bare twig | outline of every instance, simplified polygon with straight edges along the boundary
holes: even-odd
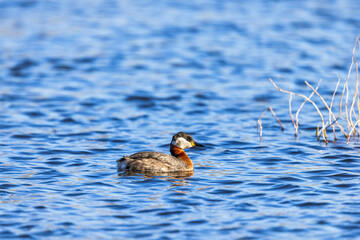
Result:
[[[339,113],[338,118],[340,118],[342,113],[342,107],[343,97],[346,89],[347,95],[346,93],[345,108],[346,117],[347,123],[347,128],[349,133],[349,124],[350,124],[348,111],[347,107],[348,103],[348,81],[350,77],[351,70],[353,66],[354,62],[352,61],[348,74],[348,75],[345,81],[343,88],[342,94],[340,100],[339,109]]]
[[[357,124],[358,125],[360,122],[360,120],[358,120],[350,131],[350,132],[354,131],[354,130]],[[347,144],[349,142],[350,136],[347,138]]]
[[[261,114],[257,122],[258,124],[259,129],[260,127],[260,141],[262,137],[262,128],[263,130],[261,120],[264,114],[267,110],[270,110],[277,121],[281,127],[282,132],[284,129],[284,128],[281,122],[277,117],[275,113],[271,107],[269,107],[265,109]]]
[[[297,137],[297,126],[294,120],[294,118],[292,114],[291,104],[292,100],[292,96],[293,95],[289,94],[289,114],[290,116],[295,129],[295,137]]]
[[[268,79],[271,81],[275,88],[277,88],[279,91],[293,95],[302,97],[303,98],[307,101],[311,103],[317,111],[319,115],[321,117],[322,127],[323,125],[322,130],[325,129],[325,125],[323,116],[321,112],[315,103],[310,99],[304,95],[303,94],[295,93],[285,90],[284,90],[277,86],[271,78]],[[324,141],[328,142],[327,141],[325,134],[323,134]],[[323,130],[322,132],[324,132]]]
[[[281,122],[277,117],[275,113],[271,107],[269,107],[269,109],[272,113],[275,118],[278,122],[281,127],[281,128],[283,132],[285,128],[283,126]]]
[[[358,68],[357,61],[355,55],[356,46],[359,36],[358,36],[355,42],[355,45],[353,49],[353,62],[355,63],[356,77],[356,84],[355,91],[352,102],[349,114],[349,117],[352,123],[352,113],[354,112],[355,117],[356,115],[354,111],[353,111],[357,95],[358,95],[358,89],[359,85],[358,78]],[[355,129],[356,128],[353,128],[353,132]],[[356,135],[355,131],[354,134],[355,135]],[[356,125],[355,123],[354,127]],[[350,133],[351,134],[352,130]]]
[[[304,102],[303,100],[303,102],[298,109],[296,113],[296,125],[295,129],[296,133],[299,132],[299,119],[298,117],[301,110],[304,105],[307,101],[306,99]],[[311,99],[314,94],[314,90],[309,96],[308,98]],[[321,79],[320,79],[317,85],[316,90],[317,90],[321,82]]]
[[[335,141],[337,140],[336,135],[336,128],[337,126],[347,139],[347,143],[352,136],[356,136],[360,137],[360,97],[359,68],[356,56],[356,49],[360,50],[360,33],[356,38],[352,53],[352,61],[342,88],[339,107],[339,113],[337,117],[335,115],[333,109],[335,97],[341,81],[340,76],[339,78],[332,96],[330,106],[325,100],[318,91],[321,80],[320,80],[315,88],[305,80],[306,85],[312,89],[311,93],[308,97],[303,94],[293,92],[290,90],[285,90],[277,86],[274,81],[270,78],[269,79],[275,88],[284,93],[289,94],[289,113],[295,129],[295,136],[297,136],[299,129],[299,114],[305,103],[310,102],[316,110],[321,119],[322,129],[317,128],[316,135],[319,141],[321,136],[327,144],[328,143],[327,136],[327,130],[331,125],[333,132]],[[311,99],[314,94],[317,95],[325,106],[328,112],[328,122],[325,123],[323,115],[315,102]],[[292,112],[292,96],[297,96],[305,99],[297,110],[295,117]],[[260,139],[262,134],[261,118],[267,110],[271,111],[283,130],[284,128],[271,107],[269,107],[263,111],[258,121],[258,125],[260,126]],[[352,88],[354,84],[350,84],[350,79],[354,66],[355,68],[355,89],[350,88],[349,84]],[[343,111],[343,106],[344,108],[344,114]],[[339,119],[344,119],[340,121]]]
[[[330,106],[330,110],[332,108],[334,99],[335,96],[340,82],[340,77],[337,83],[336,87],[333,93],[331,102]],[[337,140],[336,135],[335,127],[332,123],[331,125],[333,130],[334,138],[335,142]],[[331,115],[329,110],[329,122],[331,122]],[[336,120],[335,120],[336,122],[338,121]]]
[[[312,86],[313,85],[310,85],[306,80],[305,82],[319,97],[321,99],[328,110],[330,115],[333,116],[334,119],[336,119],[335,115],[332,113],[331,109],[323,98]],[[340,129],[347,138],[347,136],[345,132],[341,126],[338,122],[339,121],[335,121],[335,122]],[[329,121],[330,123],[332,122],[330,121]]]

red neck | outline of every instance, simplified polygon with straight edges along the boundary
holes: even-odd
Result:
[[[184,151],[183,149],[179,148],[172,144],[170,144],[170,151],[172,155],[173,156],[179,159],[180,159],[186,163],[187,167],[189,170],[193,170],[193,164],[191,160]]]

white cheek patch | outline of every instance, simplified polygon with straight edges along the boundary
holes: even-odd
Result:
[[[179,148],[183,149],[190,148],[192,147],[191,143],[186,140],[183,138],[178,138],[174,141],[172,141],[172,144],[178,147]]]

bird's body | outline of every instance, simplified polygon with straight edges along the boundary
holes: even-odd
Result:
[[[125,156],[117,161],[118,163],[118,168],[127,171],[125,172],[142,173],[159,173],[182,172],[193,171],[194,167],[192,162],[183,149],[189,148],[195,146],[203,146],[200,144],[196,143],[190,135],[186,133],[180,132],[175,134],[170,145],[170,151],[172,155],[167,154],[158,152],[140,152],[133,154],[129,156]]]
[[[120,167],[131,172],[162,172],[181,171],[185,171],[190,170],[185,162],[173,156],[164,153],[156,152],[140,152],[134,154],[130,156],[124,156],[120,161],[123,165],[125,162],[125,166]]]

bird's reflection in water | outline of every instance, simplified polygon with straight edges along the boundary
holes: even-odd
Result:
[[[184,186],[188,184],[188,180],[187,182],[186,179],[192,176],[194,172],[192,171],[180,171],[178,172],[171,172],[161,173],[155,174],[157,173],[145,174],[136,173],[128,172],[119,172],[118,177],[119,177],[140,176],[145,179],[152,179],[165,180],[173,183],[170,187]]]

